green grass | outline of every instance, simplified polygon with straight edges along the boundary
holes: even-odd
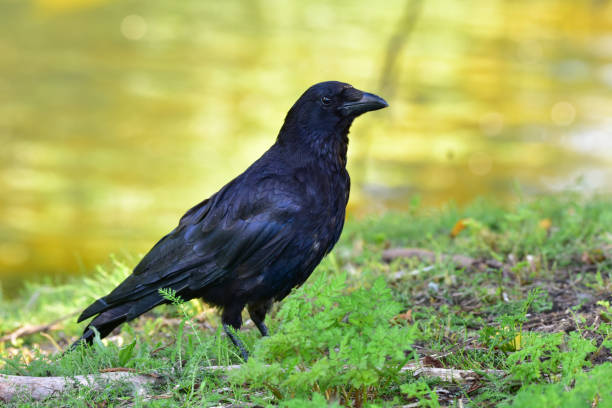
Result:
[[[74,317],[61,321],[44,335],[39,333],[0,343],[0,373],[41,376],[71,376],[120,367],[155,375],[162,380],[145,396],[136,395],[127,383],[101,392],[79,388],[47,401],[31,403],[25,394],[14,406],[102,406],[111,405],[164,406],[275,405],[293,407],[330,405],[369,406],[394,406],[414,403],[434,407],[462,402],[474,406],[599,406],[612,406],[612,296],[612,199],[601,197],[586,198],[567,194],[519,201],[513,206],[501,207],[482,200],[468,207],[420,208],[417,201],[409,212],[349,221],[337,249],[322,262],[308,282],[275,307],[268,320],[272,336],[263,340],[250,322],[239,334],[252,353],[248,363],[232,371],[209,370],[205,367],[242,363],[240,357],[220,329],[217,312],[194,300],[184,303],[169,292],[164,293],[175,305],[162,306],[93,345],[62,355],[56,349],[64,349],[80,333]],[[125,264],[116,260],[108,268],[100,268],[92,277],[58,285],[27,284],[16,300],[0,300],[0,336],[28,324],[43,324],[78,311],[95,298],[106,293],[130,271]],[[461,254],[479,261],[476,268],[459,269],[449,257],[438,256],[434,263],[411,258],[383,262],[382,252],[389,247],[419,247],[441,255]],[[424,375],[416,376],[401,367],[420,361],[423,365],[475,371],[481,376],[476,380],[454,383]],[[505,268],[486,266],[485,261],[504,263]],[[486,370],[502,370],[504,375],[487,374]],[[464,229],[454,228],[461,219]]]

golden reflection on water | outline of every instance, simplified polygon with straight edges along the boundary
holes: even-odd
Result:
[[[321,80],[339,79],[383,95],[391,108],[361,117],[352,129],[349,164],[354,183],[349,211],[354,215],[403,208],[417,193],[427,206],[452,200],[463,203],[483,194],[510,201],[516,180],[527,193],[575,188],[609,192],[612,186],[612,5],[610,1],[511,1],[389,0],[377,6],[365,1],[183,1],[139,0],[124,2],[97,0],[5,0],[0,9],[0,274],[5,290],[21,280],[89,272],[111,254],[141,254],[174,225],[184,211],[242,171],[272,143],[288,108],[306,87]],[[390,48],[398,56],[388,65]]]

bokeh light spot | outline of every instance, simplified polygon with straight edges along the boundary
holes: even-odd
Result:
[[[129,15],[124,18],[121,23],[121,32],[127,39],[134,40],[139,40],[143,38],[147,31],[147,24],[143,17],[139,15]]]
[[[489,112],[481,117],[480,124],[481,129],[483,133],[489,136],[494,136],[499,134],[502,130],[504,125],[503,118],[502,114],[495,112]]]
[[[551,110],[551,119],[553,123],[559,126],[567,126],[573,123],[576,115],[576,111],[573,105],[568,102],[562,101],[556,103]]]
[[[468,162],[468,166],[470,171],[474,174],[479,176],[483,176],[487,174],[491,171],[492,167],[492,160],[489,154],[485,152],[475,152],[469,157]]]

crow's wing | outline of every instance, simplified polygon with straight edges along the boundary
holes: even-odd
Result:
[[[288,245],[296,240],[301,240],[296,219],[300,207],[291,196],[281,189],[278,182],[263,182],[254,188],[238,190],[232,195],[230,184],[209,199],[202,202],[187,212],[181,220],[178,227],[159,241],[135,268],[133,273],[108,295],[97,300],[80,315],[79,321],[124,303],[143,299],[143,306],[149,306],[153,302],[161,303],[161,298],[157,293],[160,288],[172,288],[178,292],[182,290],[199,290],[230,277],[255,274],[275,259]],[[300,245],[308,247],[308,243],[300,241]],[[142,308],[135,307],[132,315]]]

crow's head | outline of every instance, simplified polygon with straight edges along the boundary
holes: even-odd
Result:
[[[388,106],[385,100],[376,95],[359,90],[346,83],[334,81],[326,81],[312,86],[300,97],[288,113],[280,136],[288,132],[298,132],[302,138],[318,138],[333,134],[346,134],[353,120],[358,116],[366,112],[381,109]]]

